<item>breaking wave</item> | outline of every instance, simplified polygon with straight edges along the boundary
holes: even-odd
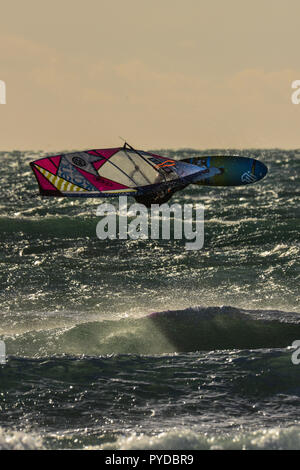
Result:
[[[261,429],[247,433],[238,433],[233,435],[219,436],[209,436],[189,430],[174,430],[162,433],[155,436],[139,435],[134,434],[129,437],[121,437],[114,443],[106,444],[101,448],[106,449],[129,450],[300,450],[300,427],[296,426],[289,428],[282,428],[278,427],[269,429]]]
[[[283,348],[290,346],[295,339],[300,338],[300,318],[298,314],[279,311],[245,310],[229,307],[198,307],[182,310],[177,310],[153,313],[140,318],[120,318],[116,320],[105,320],[84,322],[65,327],[46,329],[38,331],[28,331],[24,333],[5,337],[8,354],[19,356],[36,357],[57,355],[61,354],[98,356],[108,354],[154,354],[236,349]]]
[[[20,431],[14,431],[10,430],[8,431],[0,427],[0,450],[40,450],[44,448],[42,439],[38,436],[31,433],[27,433]]]

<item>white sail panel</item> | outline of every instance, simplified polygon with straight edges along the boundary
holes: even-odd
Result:
[[[136,187],[157,184],[165,181],[164,177],[150,160],[148,160],[148,156],[140,156],[137,152],[126,151],[122,149],[111,157],[109,159],[106,163],[102,165],[98,172],[100,176],[104,177],[129,187]]]

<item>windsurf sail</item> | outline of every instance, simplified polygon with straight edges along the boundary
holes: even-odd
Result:
[[[39,185],[40,194],[46,196],[69,197],[82,197],[87,198],[121,196],[125,194],[135,196],[146,196],[164,193],[173,193],[197,179],[206,178],[219,171],[216,169],[198,166],[163,157],[158,155],[140,150],[136,150],[125,142],[123,147],[104,149],[97,149],[49,156],[34,161],[30,164]]]

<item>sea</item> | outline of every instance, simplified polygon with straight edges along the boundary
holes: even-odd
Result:
[[[99,239],[95,232],[100,218],[95,212],[101,200],[40,197],[29,162],[48,153],[25,151],[1,152],[0,225],[0,339],[5,351],[0,368],[0,449],[90,449],[113,450],[153,449],[170,450],[233,449],[300,449],[300,351],[300,321],[299,288],[300,150],[248,149],[165,150],[155,150],[165,157],[178,159],[203,155],[236,154],[257,158],[267,165],[269,172],[261,182],[239,187],[190,186],[172,196],[172,202],[204,204],[204,244],[201,250],[186,250],[185,240],[172,239]],[[108,200],[117,207],[116,199]]]

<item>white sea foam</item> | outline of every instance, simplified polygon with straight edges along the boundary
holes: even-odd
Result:
[[[43,450],[43,442],[41,437],[32,433],[27,433],[19,431],[7,431],[0,427],[0,450]]]
[[[155,436],[149,436],[144,434],[138,435],[134,434],[128,437],[121,437],[114,443],[104,445],[102,449],[135,450],[150,450],[154,449],[159,450],[230,450],[228,449],[236,450],[240,449],[253,450],[257,449],[265,450],[269,449],[280,450],[300,450],[300,426],[295,426],[290,428],[278,428],[262,429],[247,433],[240,433],[223,436],[209,436],[189,430],[182,430],[178,429],[161,433]]]

